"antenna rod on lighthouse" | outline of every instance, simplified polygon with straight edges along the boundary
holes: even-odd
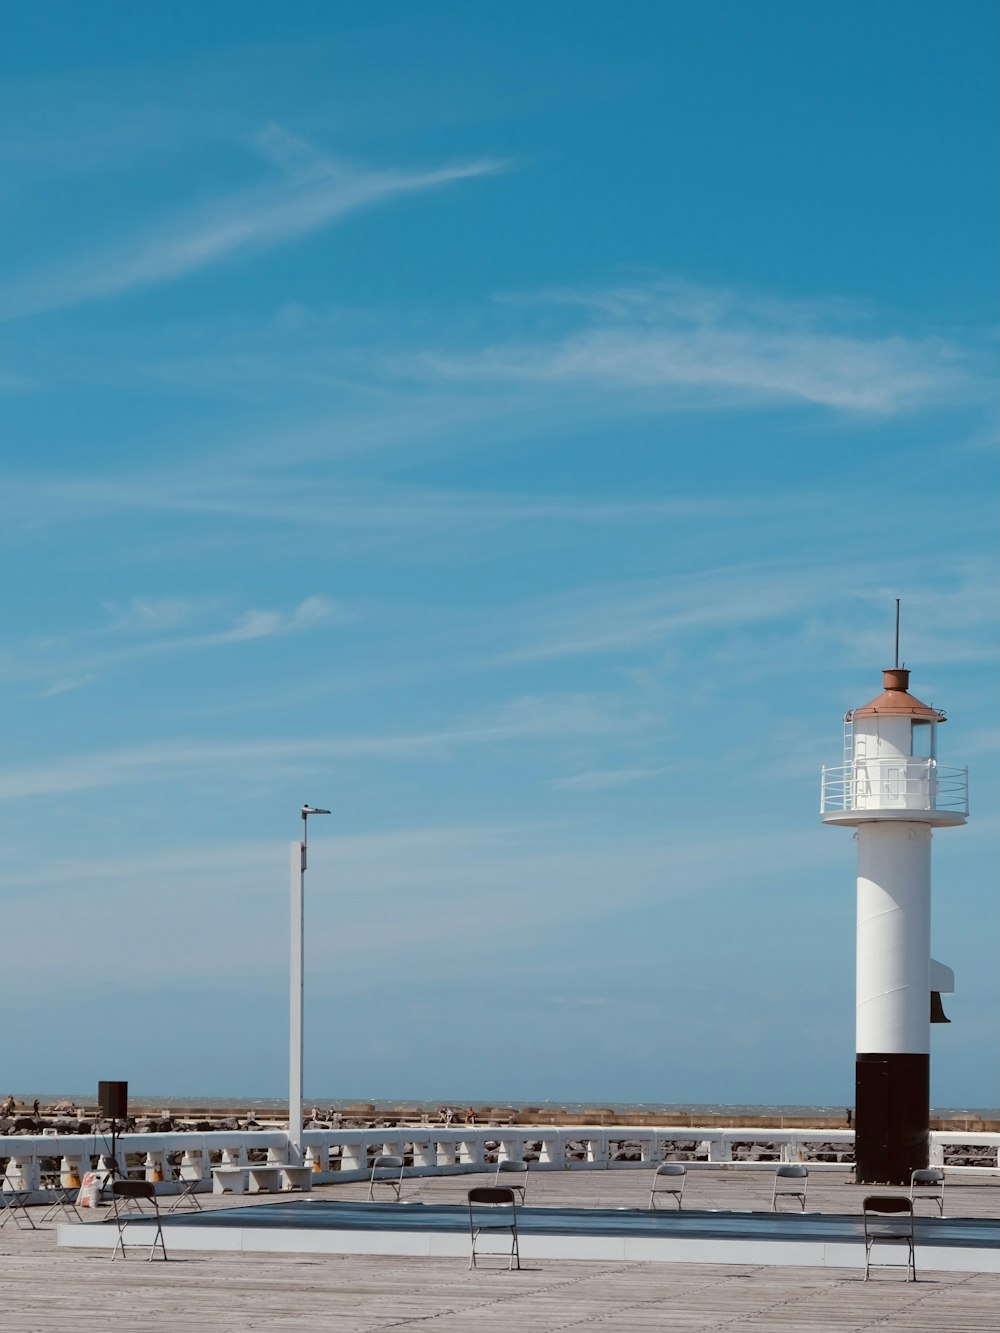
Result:
[[[897,670],[899,666],[899,637],[900,615],[900,599],[896,597],[895,636],[895,657],[894,666]]]

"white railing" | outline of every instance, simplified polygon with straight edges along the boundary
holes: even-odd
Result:
[[[851,763],[836,767],[824,767],[822,771],[821,814],[883,809],[890,810],[940,811],[968,815],[968,768],[943,768],[932,759],[898,758],[856,759]]]
[[[848,1169],[844,1163],[830,1162],[829,1157],[852,1158],[854,1137],[852,1130],[751,1128],[549,1127],[539,1125],[500,1128],[495,1126],[303,1131],[303,1152],[316,1184],[368,1179],[375,1154],[385,1153],[403,1156],[408,1176],[436,1176],[488,1171],[498,1160],[529,1161],[533,1171],[649,1168],[667,1157],[710,1169],[722,1165],[753,1169],[769,1162],[808,1162],[811,1170]],[[288,1140],[284,1130],[129,1134],[118,1137],[117,1155],[120,1169],[156,1184],[158,1194],[177,1194],[193,1179],[201,1190],[211,1190],[213,1166],[244,1167],[252,1160],[287,1161]],[[42,1182],[57,1175],[63,1187],[79,1184],[85,1172],[110,1162],[110,1136],[21,1135],[0,1138],[2,1181],[11,1188],[29,1192],[32,1203],[52,1197]],[[941,1166],[967,1146],[989,1151],[980,1165],[955,1168],[975,1172],[999,1170],[1000,1133],[931,1132],[931,1163]]]

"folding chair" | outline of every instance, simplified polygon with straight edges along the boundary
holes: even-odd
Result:
[[[389,1154],[379,1154],[374,1157],[370,1181],[368,1201],[373,1201],[373,1192],[376,1185],[382,1185],[394,1191],[395,1201],[399,1203],[404,1167],[404,1159],[401,1155]],[[380,1177],[379,1172],[383,1173]]]
[[[778,1200],[782,1198],[798,1199],[803,1213],[805,1209],[808,1178],[808,1168],[800,1164],[784,1164],[778,1166],[775,1172],[772,1194],[771,1211],[779,1211]]]
[[[864,1279],[868,1280],[871,1265],[871,1251],[874,1244],[880,1241],[907,1245],[907,1280],[916,1281],[913,1212],[912,1201],[906,1196],[867,1196],[863,1201],[864,1226],[866,1251]],[[903,1265],[887,1263],[875,1267],[898,1267]]]
[[[0,1220],[0,1227],[5,1226],[7,1221],[12,1217],[18,1230],[23,1229],[22,1217],[30,1230],[37,1229],[34,1221],[27,1209],[26,1202],[32,1191],[13,1187],[0,1176],[0,1209],[2,1213]]]
[[[675,1198],[678,1211],[682,1210],[682,1201],[686,1180],[687,1168],[683,1164],[674,1162],[663,1162],[655,1169],[650,1195],[649,1210],[657,1210],[657,1195],[669,1195]]]
[[[184,1169],[183,1164],[178,1164],[174,1169],[173,1182],[181,1187],[179,1192],[164,1211],[170,1213],[191,1205],[195,1210],[204,1211],[202,1203],[198,1196],[198,1189],[201,1182],[200,1175],[186,1177],[182,1174]]]
[[[944,1171],[936,1168],[915,1169],[911,1174],[910,1191],[910,1201],[915,1204],[919,1199],[926,1199],[937,1204],[939,1211],[939,1216],[943,1216],[944,1192]]]
[[[118,1229],[118,1238],[111,1257],[114,1261],[120,1247],[123,1259],[127,1258],[125,1240],[125,1229],[134,1222],[149,1220],[155,1222],[155,1231],[148,1258],[152,1260],[157,1244],[161,1250],[163,1260],[167,1259],[154,1183],[142,1180],[116,1179],[111,1182],[112,1196],[115,1209],[115,1219]],[[152,1215],[146,1213],[142,1207],[143,1200],[151,1204]],[[138,1214],[129,1210],[130,1203],[138,1209]]]
[[[517,1162],[509,1160],[498,1161],[493,1183],[493,1187],[501,1187],[500,1182],[501,1175],[508,1177],[505,1181],[503,1186],[516,1192],[520,1197],[521,1205],[525,1203],[527,1179],[529,1164],[525,1162]],[[509,1179],[513,1175],[519,1176],[518,1180]]]
[[[520,1269],[515,1187],[483,1186],[468,1190],[469,1223],[471,1244],[470,1269],[477,1267],[477,1242],[482,1234],[509,1232],[511,1237],[511,1246],[508,1270]]]
[[[76,1204],[76,1200],[80,1187],[63,1185],[61,1173],[57,1173],[43,1178],[43,1187],[54,1196],[47,1209],[41,1216],[40,1220],[43,1224],[60,1213],[69,1220],[75,1220],[79,1222],[83,1220]]]

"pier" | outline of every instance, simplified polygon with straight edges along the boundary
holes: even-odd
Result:
[[[207,1327],[270,1333],[429,1333],[502,1333],[557,1333],[594,1327],[613,1333],[646,1333],[664,1327],[695,1333],[731,1329],[794,1333],[856,1333],[876,1327],[919,1333],[964,1333],[995,1328],[1000,1298],[1000,1275],[932,1269],[918,1241],[916,1284],[906,1283],[898,1271],[880,1273],[868,1283],[862,1282],[862,1244],[855,1242],[842,1267],[809,1265],[789,1267],[749,1261],[734,1250],[726,1263],[526,1257],[520,1273],[486,1265],[469,1273],[463,1236],[455,1255],[392,1256],[317,1254],[289,1243],[285,1253],[173,1251],[167,1227],[168,1262],[110,1261],[105,1250],[57,1246],[57,1219],[34,1232],[7,1225],[0,1233],[0,1287],[5,1333],[74,1333],[95,1315],[147,1333],[200,1333]],[[542,1209],[646,1210],[652,1170],[643,1167],[618,1170],[531,1170],[528,1203]],[[769,1209],[771,1170],[722,1164],[691,1173],[682,1217],[694,1224]],[[813,1225],[856,1217],[864,1188],[851,1184],[848,1170],[810,1171],[807,1222]],[[946,1218],[1000,1219],[1000,1182],[992,1173],[948,1173]],[[415,1176],[404,1181],[403,1199],[432,1208],[462,1205],[468,1188],[491,1177],[481,1174]],[[308,1202],[293,1194],[286,1202],[301,1208],[316,1202],[361,1205],[368,1192],[363,1180],[345,1181],[315,1186]],[[272,1195],[240,1199],[203,1195],[207,1215],[281,1208]]]

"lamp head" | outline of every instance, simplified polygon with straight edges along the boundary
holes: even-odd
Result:
[[[331,810],[314,807],[304,804],[301,808],[301,813],[304,821],[309,815],[322,814],[320,815],[330,814]]]

